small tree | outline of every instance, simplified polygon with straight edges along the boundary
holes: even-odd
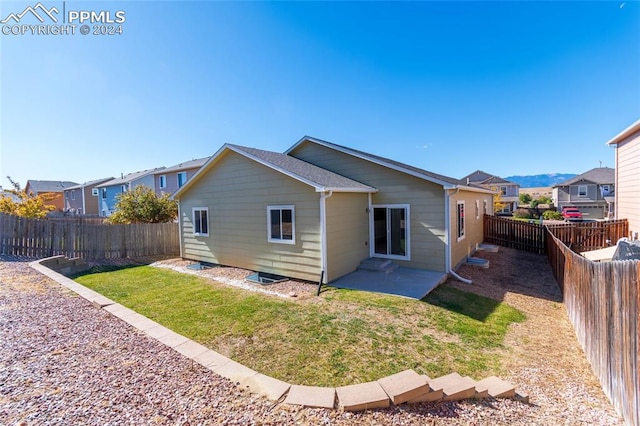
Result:
[[[8,214],[20,216],[28,218],[44,218],[51,211],[55,210],[55,206],[46,203],[56,197],[56,194],[45,194],[35,195],[32,193],[28,193],[20,187],[19,183],[13,181],[10,176],[6,176],[14,188],[6,191],[18,197],[18,201],[4,194],[0,195],[0,212]]]
[[[548,205],[553,203],[553,200],[546,196],[542,196],[538,198],[539,205],[540,204],[546,204]]]
[[[493,199],[494,213],[497,212],[502,211],[507,205],[507,203],[503,201],[501,195],[500,188],[494,187],[490,188],[497,193],[493,195]]]
[[[116,211],[107,219],[107,223],[116,224],[159,223],[173,222],[177,217],[178,213],[177,202],[170,199],[168,194],[158,197],[154,191],[150,188],[145,186],[139,186],[131,191],[122,193],[117,196]]]
[[[521,193],[519,196],[519,202],[522,204],[527,204],[531,203],[532,199],[531,195],[526,193]]]

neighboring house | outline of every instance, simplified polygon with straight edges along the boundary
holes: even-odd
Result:
[[[577,207],[582,214],[584,219],[602,219],[608,217],[608,208],[607,197],[614,195],[615,181],[615,169],[604,167],[598,167],[553,186],[553,201],[558,211],[562,211],[563,207],[570,206]]]
[[[113,177],[109,177],[88,182],[70,187],[64,190],[64,200],[65,204],[64,213],[68,215],[98,215],[98,204],[99,188],[96,186],[114,179]]]
[[[304,137],[283,154],[229,144],[225,144],[173,197],[179,201],[181,238],[181,257],[189,259],[232,266],[306,280],[330,282],[355,270],[360,262],[370,257],[389,259],[403,267],[448,273],[474,251],[483,238],[483,213],[492,214],[492,191],[391,160],[310,137]]]
[[[64,203],[63,193],[66,188],[78,185],[76,182],[66,181],[54,181],[32,180],[28,180],[24,189],[27,194],[32,194],[36,196],[41,195],[51,195],[51,199],[46,201],[46,204],[55,206],[55,212],[63,212],[65,206]]]
[[[480,170],[478,170],[460,179],[464,182],[481,186],[499,192],[500,196],[500,201],[505,205],[502,209],[495,212],[497,214],[511,215],[518,208],[519,198],[519,184],[508,181],[498,176],[489,174]]]
[[[155,190],[154,183],[154,173],[160,170],[164,169],[164,167],[152,169],[126,174],[128,175],[123,175],[119,178],[112,179],[104,183],[95,186],[99,192],[97,203],[98,203],[98,214],[102,217],[108,217],[114,212],[117,201],[117,196],[122,193],[132,190],[139,186],[143,185]]]
[[[615,147],[615,183],[614,206],[614,218],[619,219],[627,218],[629,224],[629,228],[631,235],[635,240],[640,230],[640,120],[638,120],[606,143]]]
[[[210,157],[205,157],[207,158],[196,159],[175,165],[154,173],[154,182],[156,193],[159,196],[165,194],[171,194],[184,185]]]
[[[4,197],[8,197],[10,199],[14,202],[20,202],[20,197],[13,193],[9,191],[4,190],[2,186],[0,186],[0,198]]]

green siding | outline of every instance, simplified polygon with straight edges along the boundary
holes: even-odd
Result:
[[[372,195],[372,204],[410,204],[410,221],[411,261],[395,261],[404,267],[441,271],[445,272],[446,262],[445,207],[444,190],[442,186],[406,174],[314,143],[307,142],[300,145],[289,154],[293,156],[376,188],[378,192]]]
[[[213,167],[208,170],[193,187],[186,191],[180,198],[183,253],[184,258],[278,274],[290,277],[314,281],[319,279],[321,263],[319,196],[315,189],[234,152],[230,151],[221,157]],[[295,245],[267,242],[267,205],[295,205]],[[209,207],[209,237],[193,236],[192,207]]]

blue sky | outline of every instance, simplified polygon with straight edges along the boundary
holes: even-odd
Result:
[[[563,2],[144,2],[41,1],[45,7],[68,11],[125,11],[122,35],[0,35],[0,185],[7,186],[6,174],[25,185],[26,179],[87,181],[209,156],[226,142],[282,152],[306,134],[458,178],[478,169],[502,176],[548,173],[581,173],[599,165],[614,167],[614,151],[604,143],[640,117],[640,3],[635,1]],[[37,3],[1,1],[0,20]],[[27,15],[19,24],[38,23]]]

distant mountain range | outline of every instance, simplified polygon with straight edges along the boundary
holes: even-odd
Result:
[[[506,177],[503,179],[519,184],[521,188],[544,187],[550,187],[556,184],[563,182],[576,176],[576,174],[551,173],[549,174],[545,174],[522,176],[512,176]]]

